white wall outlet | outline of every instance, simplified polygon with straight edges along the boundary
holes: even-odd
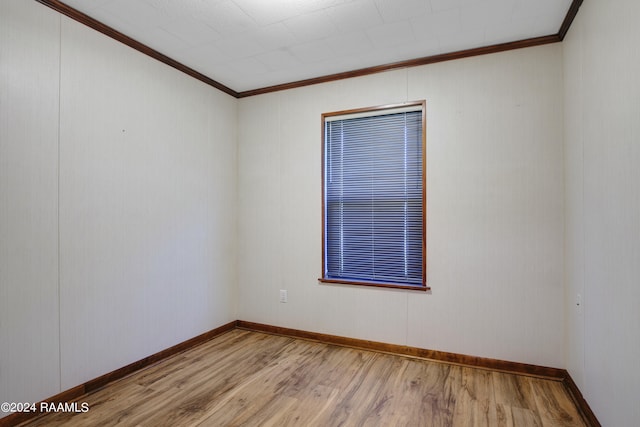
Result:
[[[287,292],[287,290],[280,290],[280,303],[287,303],[288,299]]]

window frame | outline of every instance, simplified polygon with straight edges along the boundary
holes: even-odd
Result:
[[[426,266],[427,262],[426,243],[426,210],[427,206],[426,189],[426,124],[426,100],[368,107],[324,113],[321,116],[321,179],[322,209],[321,213],[322,221],[322,274],[318,280],[320,283],[353,285],[421,291],[431,290],[426,281]],[[394,110],[400,110],[410,108],[417,108],[421,111],[422,129],[421,133],[422,157],[422,234],[422,285],[415,285],[378,281],[352,280],[329,278],[325,277],[326,269],[326,222],[325,224],[326,206],[325,182],[326,168],[325,150],[326,144],[326,124],[329,118],[333,118],[337,116],[345,116],[345,120],[351,116],[356,117],[363,114],[372,115],[383,115]]]

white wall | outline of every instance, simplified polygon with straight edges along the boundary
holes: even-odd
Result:
[[[551,45],[396,71],[242,99],[239,108],[239,236],[238,261],[239,319],[305,330],[453,352],[558,367],[564,367],[563,336],[563,125],[562,46]],[[427,100],[427,278],[431,293],[320,284],[316,281],[321,273],[321,113],[421,99]],[[289,303],[278,303],[279,289],[288,289]]]
[[[1,0],[0,5],[0,402],[25,401],[47,397],[60,392],[59,355],[58,256],[58,180],[58,91],[60,46],[59,39],[60,23],[55,14],[33,2]]]
[[[567,202],[566,214],[567,368],[601,423],[606,426],[636,426],[640,417],[640,371],[637,364],[640,359],[640,147],[640,50],[637,43],[640,33],[637,20],[640,15],[640,4],[635,0],[620,0],[615,2],[588,1],[584,3],[564,42],[566,126],[565,138]],[[582,307],[575,306],[578,293],[583,297]]]
[[[33,1],[3,0],[0,4],[0,257],[0,401],[31,401],[45,398],[236,319],[235,273],[237,100],[58,14]]]

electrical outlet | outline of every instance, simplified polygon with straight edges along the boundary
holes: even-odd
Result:
[[[287,303],[288,299],[287,292],[287,290],[280,290],[280,303]]]

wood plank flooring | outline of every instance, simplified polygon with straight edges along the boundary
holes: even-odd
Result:
[[[78,399],[89,404],[90,411],[78,414],[62,413],[45,415],[22,425],[29,426],[347,426],[505,426],[586,426],[561,382],[557,381],[472,368],[235,329],[194,348],[167,359]]]

